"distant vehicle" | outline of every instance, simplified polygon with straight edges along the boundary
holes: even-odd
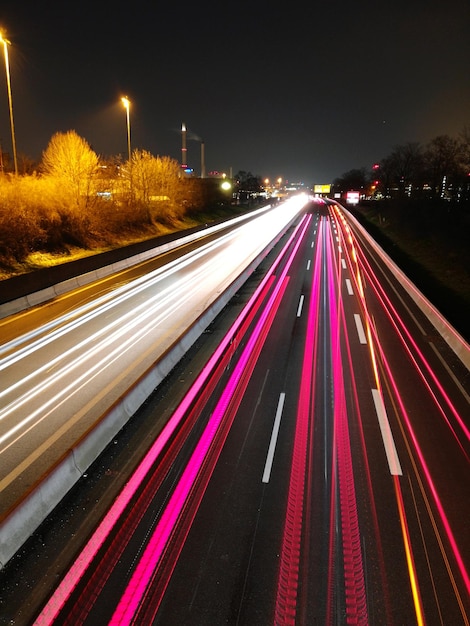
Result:
[[[360,192],[358,191],[348,191],[346,194],[346,203],[348,204],[355,205],[359,203],[360,199]]]

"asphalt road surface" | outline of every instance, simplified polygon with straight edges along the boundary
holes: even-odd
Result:
[[[469,556],[470,552],[469,455],[470,383],[467,369],[439,336],[382,257],[347,213],[336,204],[315,203],[300,217],[238,297],[144,409],[106,458],[98,462],[86,496],[82,490],[59,510],[60,521],[50,521],[29,548],[38,551],[36,561],[27,549],[2,574],[5,589],[1,612],[13,623],[60,624],[388,624],[470,624]],[[51,545],[52,536],[63,541],[69,533],[81,538],[61,547]],[[82,504],[87,522],[67,522],[68,517],[75,517]],[[43,558],[44,579],[37,572],[26,577],[25,564],[37,570]],[[27,586],[31,586],[29,603],[19,601]],[[96,519],[90,514],[96,497]]]

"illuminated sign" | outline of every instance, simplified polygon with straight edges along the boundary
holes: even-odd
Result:
[[[331,185],[329,184],[315,184],[314,187],[314,193],[323,194],[329,194],[331,189]]]
[[[360,196],[360,192],[356,191],[348,191],[346,194],[346,202],[349,204],[358,204],[359,202]]]

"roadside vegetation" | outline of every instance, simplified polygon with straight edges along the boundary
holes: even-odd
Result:
[[[331,189],[332,193],[344,195],[349,190],[359,191],[362,197],[375,200],[390,199],[406,199],[432,200],[441,199],[458,203],[468,203],[470,199],[470,128],[464,128],[457,138],[446,135],[441,135],[434,138],[425,145],[413,142],[395,146],[390,154],[375,163],[369,168],[364,167],[350,170],[334,180]]]
[[[344,198],[348,190],[360,191],[362,201],[353,211],[380,244],[421,290],[466,339],[470,341],[470,247],[468,243],[468,234],[470,230],[470,130],[465,128],[458,137],[438,136],[424,146],[413,142],[396,146],[391,153],[368,170],[364,168],[351,170],[334,181],[332,191]]]
[[[44,152],[37,171],[19,176],[0,172],[0,278],[5,278],[41,266],[75,258],[192,226],[207,219],[207,212],[220,213],[223,207],[230,208],[233,190],[223,191],[218,180],[190,178],[182,173],[178,162],[167,156],[155,156],[144,150],[134,150],[130,162],[117,159],[102,160],[90,147],[87,142],[73,131],[54,134]]]
[[[183,229],[239,212],[261,191],[261,179],[248,172],[240,172],[234,177],[235,188],[223,192],[218,180],[192,178],[182,174],[178,162],[166,156],[155,156],[144,150],[134,150],[130,162],[119,158],[101,159],[75,131],[55,134],[51,139],[36,170],[19,176],[0,172],[0,280],[19,274]],[[465,128],[458,137],[438,136],[424,146],[414,142],[396,146],[390,154],[370,168],[352,169],[336,179],[331,187],[331,194],[344,200],[348,190],[360,191],[361,203],[352,210],[384,248],[466,339],[470,341],[470,247],[467,240],[470,227],[470,130]],[[232,196],[245,197],[240,207],[232,204]]]
[[[468,244],[468,234],[470,226],[470,213],[464,214],[447,203],[436,202],[433,207],[423,207],[423,203],[400,205],[399,201],[381,202],[370,202],[365,201],[352,210],[354,214],[380,245],[465,339],[470,343],[470,250]],[[418,227],[415,219],[416,215],[421,215],[422,229]],[[405,218],[410,213],[414,216],[410,221]]]

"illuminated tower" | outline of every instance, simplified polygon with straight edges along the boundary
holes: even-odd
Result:
[[[186,170],[187,166],[187,158],[186,137],[186,127],[184,122],[183,121],[181,130],[182,134],[182,146],[181,153],[182,151],[181,164],[181,168]]]

